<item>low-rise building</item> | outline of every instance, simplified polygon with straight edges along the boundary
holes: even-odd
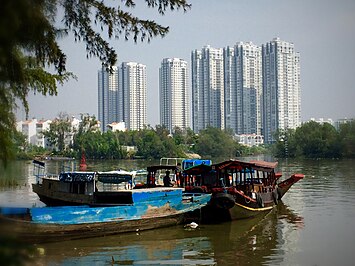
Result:
[[[320,119],[311,118],[310,121],[313,121],[318,123],[322,125],[325,123],[328,123],[332,125],[332,126],[336,126],[335,125],[332,119],[330,118],[324,119],[326,118],[318,118]]]
[[[254,134],[242,134],[240,135],[236,135],[237,140],[239,144],[240,144],[251,147],[254,146],[258,146],[264,144],[264,139],[262,135]]]
[[[21,121],[17,123],[17,129],[18,131],[23,133],[26,137],[26,140],[28,144],[37,145],[37,133],[36,129],[37,119],[30,119],[32,120]]]
[[[127,129],[125,125],[125,122],[114,122],[109,124],[105,127],[107,127],[107,131],[113,131],[111,132],[120,131],[126,131]]]
[[[36,124],[36,141],[35,145],[41,147],[45,148],[49,148],[51,146],[48,140],[43,134],[43,132],[48,131],[50,127],[51,120],[39,120]]]
[[[353,118],[346,118],[342,119],[338,119],[334,124],[334,127],[338,130],[340,130],[340,126],[343,124],[349,123],[355,121],[355,119]]]

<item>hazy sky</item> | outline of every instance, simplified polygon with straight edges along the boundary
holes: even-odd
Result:
[[[208,44],[216,48],[231,46],[240,41],[250,41],[258,45],[271,41],[275,36],[294,44],[295,50],[300,52],[302,104],[302,122],[312,118],[330,118],[334,119],[355,117],[355,0],[189,0],[193,8],[186,13],[182,11],[167,12],[165,16],[158,15],[157,11],[147,8],[137,0],[137,7],[130,12],[143,18],[155,19],[158,23],[171,27],[167,37],[154,39],[149,43],[136,44],[132,41],[116,40],[110,41],[118,54],[118,64],[129,60],[147,65],[147,86],[148,124],[154,125],[159,123],[159,69],[162,59],[168,57],[176,57],[184,59],[191,65],[190,55],[192,50],[199,49]],[[97,72],[101,65],[97,58],[86,59],[85,47],[83,43],[75,43],[72,37],[68,36],[60,42],[68,58],[67,69],[77,75],[79,81],[71,81],[59,87],[58,97],[46,97],[31,94],[29,98],[30,104],[30,117],[53,119],[61,111],[76,115],[83,113],[94,114],[97,118]],[[24,119],[23,110],[18,110],[18,119]]]

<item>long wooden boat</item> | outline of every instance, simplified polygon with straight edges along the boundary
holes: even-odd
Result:
[[[172,188],[156,187],[158,188],[140,189],[138,192],[133,194],[133,204],[129,204],[106,207],[92,207],[84,205],[77,206],[44,207],[22,208],[0,208],[0,236],[13,236],[23,241],[35,243],[76,239],[108,235],[152,229],[180,224],[186,220],[186,218],[191,218],[191,213],[205,206],[210,201],[210,195],[204,194],[183,194],[183,189],[179,188]]]
[[[245,162],[237,160],[230,160],[208,166],[210,165],[198,165],[184,170],[181,183],[187,192],[197,192],[210,194],[212,195],[210,203],[201,210],[205,220],[212,220],[217,217],[223,220],[231,220],[248,218],[267,213],[274,208],[293,184],[304,178],[304,174],[295,174],[280,183],[279,180],[282,174],[274,171],[278,162],[271,162],[257,161]]]
[[[72,171],[64,171],[57,175],[50,175],[45,172],[45,163],[38,161],[33,161],[35,169],[36,182],[32,184],[32,190],[39,196],[40,200],[48,206],[86,205],[95,206],[109,206],[125,204],[133,204],[135,191],[133,188],[144,188],[140,182],[142,174],[146,178],[146,172],[134,171],[129,172],[122,170],[104,172]]]

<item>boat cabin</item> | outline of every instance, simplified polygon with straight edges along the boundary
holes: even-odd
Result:
[[[210,192],[219,188],[225,189],[230,187],[234,187],[238,190],[248,192],[266,192],[269,188],[270,192],[276,185],[276,181],[281,175],[274,172],[277,163],[264,162],[260,161],[244,162],[237,160],[230,160],[221,163],[210,165],[198,165],[187,169],[183,172],[186,190],[195,190],[198,188],[204,192]]]
[[[185,170],[190,168],[194,166],[201,165],[206,165],[210,166],[212,163],[212,161],[211,160],[199,159],[184,159],[182,163],[182,169]]]
[[[117,171],[99,172],[70,171],[62,172],[57,176],[44,174],[45,165],[41,162],[34,162],[34,170],[36,178],[36,183],[32,184],[32,189],[39,197],[41,201],[50,206],[86,204],[90,205],[127,204],[133,204],[133,199],[132,192],[133,188],[145,188],[142,179],[143,174],[146,180],[146,171],[138,171],[130,172],[121,170]],[[138,178],[136,185],[136,177]]]
[[[146,186],[149,187],[162,186],[171,187],[175,185],[180,178],[181,172],[179,166],[173,165],[157,165],[155,166],[151,166],[147,167],[147,179]]]

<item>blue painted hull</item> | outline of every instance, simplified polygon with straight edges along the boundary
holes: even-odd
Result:
[[[0,221],[1,223],[0,234],[11,234],[27,242],[40,242],[66,240],[98,236],[152,229],[180,224],[184,221],[188,214],[205,206],[210,201],[210,195],[193,195],[187,199],[183,197],[181,189],[147,189],[134,194],[135,203],[130,205],[106,207],[72,206],[32,208],[0,208]]]

